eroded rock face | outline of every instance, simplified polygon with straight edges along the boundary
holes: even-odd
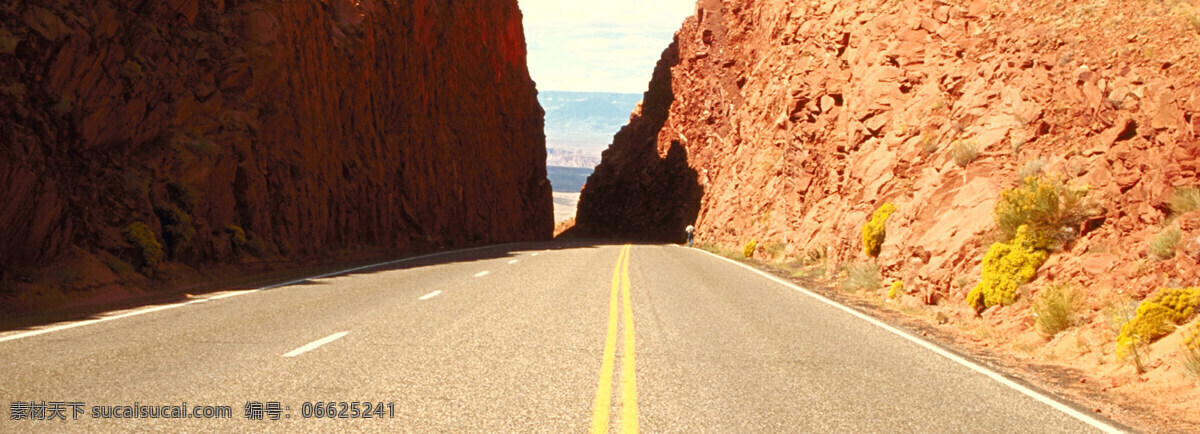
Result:
[[[247,253],[262,257],[309,255],[365,246],[398,249],[547,238],[552,230],[551,192],[546,177],[542,112],[526,67],[522,19],[515,0],[466,2],[349,0],[304,1],[21,1],[0,9],[0,255],[0,270],[47,265],[75,246],[91,252],[107,252],[132,263],[140,257],[121,230],[136,221],[148,224],[164,247],[166,259],[191,264],[233,261]],[[243,231],[247,240],[236,240],[234,225]]]
[[[694,214],[698,241],[740,247],[748,241],[783,243],[783,258],[805,258],[810,251],[825,251],[830,272],[841,263],[867,261],[858,233],[872,211],[887,201],[896,205],[879,258],[885,279],[903,279],[905,289],[929,302],[962,299],[979,276],[979,264],[995,226],[992,211],[1002,189],[1015,185],[1022,167],[1040,166],[1043,173],[1065,176],[1073,185],[1086,185],[1104,213],[1080,228],[1084,236],[1041,268],[1042,281],[1070,281],[1100,292],[1145,294],[1158,286],[1198,279],[1200,252],[1186,247],[1200,232],[1186,227],[1177,256],[1166,261],[1146,257],[1146,246],[1167,220],[1165,198],[1174,188],[1195,187],[1200,163],[1200,88],[1195,31],[1184,14],[1168,6],[1121,0],[1084,8],[1061,2],[786,0],[701,0],[665,56],[641,111],[617,137],[582,193],[577,231],[630,238],[670,232],[677,239]],[[680,203],[678,181],[656,169],[678,147],[703,194]],[[954,162],[955,148],[974,147],[980,156],[963,167]],[[656,90],[665,83],[672,92],[668,101]],[[665,107],[665,118],[646,114]]]

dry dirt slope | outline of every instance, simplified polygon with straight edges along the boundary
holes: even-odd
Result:
[[[1200,168],[1200,10],[1194,2],[1131,0],[1085,1],[998,1],[702,0],[664,54],[643,105],[617,137],[582,193],[576,232],[673,240],[694,220],[699,240],[741,250],[746,242],[758,241],[756,257],[817,268],[833,282],[849,264],[876,263],[880,279],[867,296],[882,300],[893,280],[904,282],[895,305],[917,308],[975,336],[980,345],[1005,348],[1023,357],[1077,367],[1111,396],[1133,396],[1192,428],[1200,425],[1200,383],[1182,369],[1182,331],[1143,349],[1147,374],[1138,376],[1129,362],[1117,359],[1113,316],[1162,288],[1200,285],[1200,211],[1189,210]],[[1021,287],[1013,304],[988,308],[979,317],[964,299],[980,280],[982,258],[993,241],[1005,241],[993,213],[1003,190],[1015,187],[1028,174],[1058,180],[1087,196],[1031,283]],[[1057,282],[1071,285],[1081,293],[1075,326],[1051,339],[1035,329],[1029,301]],[[895,204],[877,259],[865,254],[860,229],[885,202]]]

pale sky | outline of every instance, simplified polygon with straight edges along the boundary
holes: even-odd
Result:
[[[685,18],[694,14],[695,0],[518,0],[524,19],[530,73],[539,90],[642,93],[647,90],[654,66]]]

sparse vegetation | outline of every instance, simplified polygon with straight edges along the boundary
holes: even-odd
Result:
[[[1163,260],[1171,259],[1175,256],[1178,243],[1181,241],[1183,235],[1181,230],[1175,227],[1171,227],[1161,231],[1151,239],[1147,250],[1156,257]]]
[[[1184,359],[1184,366],[1186,370],[1198,379],[1200,379],[1200,348],[1192,347],[1183,347]]]
[[[0,54],[10,54],[14,53],[20,41],[20,40],[5,29],[0,29]]]
[[[903,286],[903,282],[899,280],[893,282],[888,292],[888,298],[893,299],[897,298],[904,293]]]
[[[1018,288],[1032,279],[1036,274],[1037,269],[1044,263],[1048,256],[1046,251],[1038,248],[1031,230],[1026,226],[1021,226],[1013,240],[1008,243],[993,243],[983,259],[981,281],[967,295],[966,302],[979,312],[996,305],[1008,305],[1015,301]]]
[[[1031,305],[1034,313],[1035,323],[1039,330],[1052,337],[1073,326],[1076,320],[1075,313],[1077,307],[1078,299],[1076,291],[1068,285],[1062,284],[1056,284],[1043,288]]]
[[[230,237],[230,241],[232,246],[239,249],[245,247],[248,241],[245,232],[240,226],[231,224],[224,227],[225,231]]]
[[[154,212],[159,219],[163,230],[163,235],[168,249],[173,255],[178,254],[180,250],[189,244],[195,237],[196,233],[192,223],[192,219],[189,214],[173,204],[159,204],[154,207]]]
[[[805,254],[806,256],[806,261],[810,263],[818,262],[824,260],[826,256],[826,246],[820,246],[814,248],[808,249]]]
[[[1017,174],[1018,180],[1022,181],[1029,178],[1040,176],[1045,162],[1041,158],[1027,161],[1019,170]]]
[[[952,146],[950,151],[952,158],[957,165],[964,168],[973,161],[978,158],[980,151],[977,143],[973,141],[956,141]]]
[[[786,244],[776,241],[771,241],[764,243],[762,250],[769,254],[772,259],[777,260],[782,259],[786,248]]]
[[[1168,203],[1169,207],[1174,215],[1183,214],[1195,210],[1200,209],[1200,189],[1193,187],[1187,188],[1179,188],[1175,189],[1170,198]]]
[[[128,59],[122,66],[120,74],[128,79],[141,79],[144,75],[143,67],[136,61],[132,59]]]
[[[872,263],[857,263],[850,264],[845,268],[846,275],[840,286],[842,290],[851,291],[867,289],[876,289],[880,287],[880,274],[879,265]]]
[[[731,259],[739,259],[741,258],[740,254],[731,249],[727,249],[717,244],[705,243],[697,243],[697,246],[703,250]]]
[[[1015,238],[1018,228],[1022,226],[1028,227],[1033,244],[1038,249],[1056,249],[1066,245],[1076,237],[1079,226],[1093,212],[1085,205],[1086,189],[1073,188],[1057,177],[1038,176],[1025,178],[1020,186],[1003,191],[994,212],[998,227],[1009,240]]]
[[[923,155],[928,155],[932,154],[938,150],[938,144],[934,135],[932,131],[926,131],[922,132],[920,144]]]
[[[757,248],[757,240],[752,240],[744,244],[742,254],[743,252],[743,257],[747,259],[752,258],[754,253]]]
[[[1193,316],[1200,305],[1200,286],[1189,288],[1164,288],[1140,303],[1133,318],[1122,325],[1117,340],[1117,360],[1123,360],[1131,356],[1136,356],[1137,346],[1150,343],[1174,330],[1176,325],[1181,324]]]
[[[1186,333],[1182,344],[1182,348],[1184,359],[1184,365],[1185,369],[1198,379],[1200,379],[1200,322],[1196,322]]]
[[[895,212],[896,208],[892,203],[885,203],[873,213],[871,220],[862,226],[861,233],[864,251],[869,257],[878,257],[881,247],[886,235],[886,231],[885,224],[890,215]]]
[[[140,252],[143,265],[148,268],[152,268],[158,265],[161,261],[163,257],[163,250],[154,233],[147,225],[141,222],[135,222],[125,227],[123,233],[125,240],[134,246]]]

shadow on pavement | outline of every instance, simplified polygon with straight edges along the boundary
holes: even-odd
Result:
[[[99,304],[41,314],[17,316],[0,319],[0,338],[15,332],[35,330],[52,324],[71,321],[84,321],[103,318],[146,307],[167,305],[202,300],[219,293],[253,290],[281,290],[293,285],[324,285],[316,279],[362,275],[456,263],[480,261],[517,256],[518,252],[593,248],[610,245],[623,245],[623,241],[561,237],[552,241],[515,243],[433,252],[406,257],[378,258],[374,260],[295,269],[263,275],[248,276],[235,280],[227,279],[197,287],[191,287],[134,299],[128,299],[119,303]]]

